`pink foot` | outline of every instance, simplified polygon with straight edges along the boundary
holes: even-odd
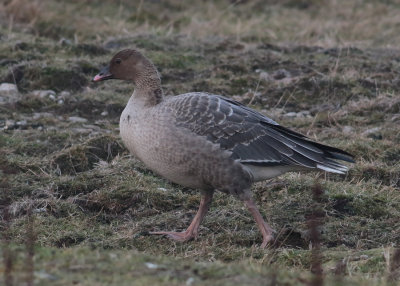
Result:
[[[263,225],[263,229],[262,233],[263,235],[263,241],[261,245],[261,248],[265,248],[268,245],[272,244],[274,237],[273,233],[275,232],[267,223],[263,222],[262,225]]]
[[[256,222],[263,236],[263,241],[260,248],[264,248],[273,241],[273,234],[274,230],[266,223],[261,215],[258,210],[258,209],[252,199],[250,199],[244,201],[252,215]]]
[[[201,199],[200,204],[198,211],[195,216],[190,225],[184,232],[174,232],[164,231],[150,232],[150,234],[161,235],[165,235],[170,238],[176,241],[184,242],[197,237],[198,232],[200,224],[208,210],[210,204],[213,196],[213,192],[207,192],[203,194]]]
[[[161,231],[157,232],[150,232],[150,234],[159,235],[166,235],[167,237],[176,241],[183,242],[187,241],[193,238],[195,238],[195,236],[193,233],[187,232],[172,232],[164,231]]]
[[[261,248],[264,248],[268,246],[266,245],[270,245],[273,241],[274,237],[273,238],[272,231],[271,233],[263,237],[263,241],[261,245]]]

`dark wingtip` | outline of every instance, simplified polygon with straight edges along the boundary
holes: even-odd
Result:
[[[331,154],[333,159],[336,159],[352,163],[355,163],[355,157],[352,155],[342,150],[338,149],[341,152],[329,151],[330,155]]]
[[[325,152],[325,154],[329,154],[331,156],[327,156],[333,159],[336,159],[352,163],[355,163],[354,156],[351,154],[345,151],[335,147],[333,147],[312,141],[304,135],[301,134],[286,128],[279,125],[277,126],[270,126],[273,128],[281,132],[285,133],[289,136],[293,136],[299,140],[304,140]]]

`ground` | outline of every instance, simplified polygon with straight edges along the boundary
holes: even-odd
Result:
[[[179,1],[41,1],[11,0],[0,3],[0,83],[17,84],[19,97],[8,102],[0,101],[1,228],[2,240],[0,271],[6,283],[48,285],[321,285],[321,278],[328,285],[396,285],[400,270],[400,192],[400,58],[398,24],[400,5],[395,1],[215,1],[183,4]],[[282,125],[307,135],[314,140],[341,148],[355,155],[356,162],[345,176],[322,173],[288,174],[253,186],[254,197],[263,215],[277,232],[274,244],[266,249],[260,249],[261,235],[242,202],[218,192],[196,240],[180,244],[147,232],[157,230],[184,230],[193,218],[200,200],[199,192],[174,185],[154,174],[127,152],[119,136],[119,116],[133,90],[131,83],[116,81],[91,83],[93,77],[115,52],[127,47],[140,49],[155,63],[161,74],[165,94],[172,95],[192,91],[204,91],[231,97],[269,116]],[[314,274],[316,265],[323,268],[323,276]],[[310,228],[316,216],[318,225]],[[322,192],[317,198],[314,189]]]

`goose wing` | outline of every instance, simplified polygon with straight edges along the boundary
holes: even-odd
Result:
[[[176,126],[187,128],[199,135],[204,136],[211,142],[219,144],[221,148],[232,152],[232,158],[244,164],[263,166],[293,165],[297,167],[316,168],[331,172],[340,173],[347,171],[347,167],[334,160],[340,160],[354,162],[352,155],[340,149],[313,142],[305,136],[281,126],[266,116],[231,99],[215,95],[203,93],[189,93],[176,97],[172,102],[176,117]]]

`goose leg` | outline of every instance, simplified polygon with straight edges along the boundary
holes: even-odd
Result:
[[[187,230],[183,232],[172,232],[164,231],[150,232],[150,234],[165,235],[170,238],[174,240],[182,242],[187,241],[193,238],[196,238],[198,234],[198,230],[201,223],[207,212],[212,201],[213,196],[213,192],[204,192],[202,195],[199,208],[193,220]]]
[[[244,201],[246,205],[256,222],[258,227],[260,230],[263,236],[263,241],[261,245],[262,248],[265,248],[269,242],[270,243],[273,239],[273,230],[264,220],[257,207],[252,199],[249,199]]]

